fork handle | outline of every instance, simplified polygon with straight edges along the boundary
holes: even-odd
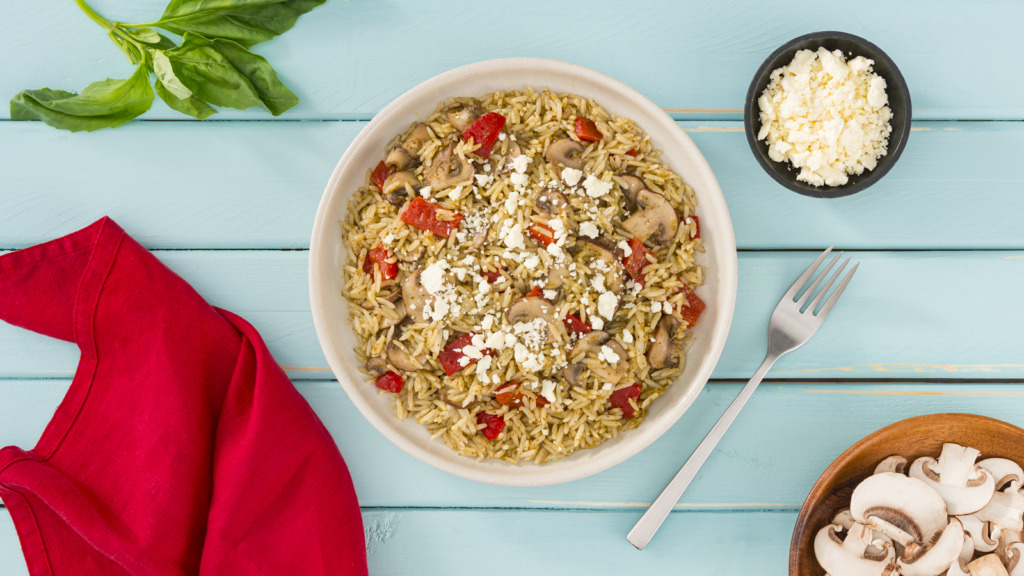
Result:
[[[669,483],[628,534],[627,539],[636,549],[643,550],[660,527],[679,499],[751,396],[765,375],[781,354],[769,352],[760,367]]]

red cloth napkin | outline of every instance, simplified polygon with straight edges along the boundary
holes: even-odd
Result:
[[[349,474],[333,439],[275,362],[254,328],[238,316],[210,306],[185,282],[122,231],[112,220],[104,219],[70,236],[0,257],[0,319],[49,336],[75,342],[81,350],[80,364],[68,393],[33,451],[10,447],[0,450],[0,495],[12,515],[31,575],[320,575],[365,574],[367,570],[361,517]]]

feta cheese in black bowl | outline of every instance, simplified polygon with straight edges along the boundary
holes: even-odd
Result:
[[[911,99],[905,80],[894,62],[878,47],[862,38],[842,32],[818,32],[795,38],[774,51],[760,66],[748,89],[744,114],[744,122],[747,139],[756,159],[769,175],[785,187],[803,195],[820,198],[833,198],[851,195],[870,186],[882,178],[895,164],[905,147],[911,124]]]

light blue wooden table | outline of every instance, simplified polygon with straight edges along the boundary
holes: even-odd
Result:
[[[259,111],[225,112],[206,122],[187,121],[158,102],[143,120],[112,131],[72,134],[34,123],[0,121],[0,249],[13,250],[49,240],[109,214],[214,303],[252,320],[336,439],[353,473],[364,514],[370,567],[373,574],[785,574],[789,541],[797,510],[821,470],[848,445],[882,426],[911,416],[944,411],[983,413],[1024,427],[1024,124],[1024,5],[1014,2],[673,2],[491,2],[331,0],[278,39],[257,46],[303,102],[277,119]],[[730,206],[739,248],[740,290],[731,334],[712,380],[680,422],[647,450],[611,470],[577,482],[544,488],[507,488],[473,483],[435,470],[398,450],[365,422],[333,379],[315,337],[306,286],[307,247],[314,214],[329,173],[354,136],[388,102],[421,81],[461,64],[510,56],[542,56],[588,66],[626,82],[666,108],[704,151]],[[743,138],[740,110],[748,82],[764,56],[791,37],[828,28],[864,36],[885,49],[903,70],[915,103],[912,135],[899,165],[878,185],[849,199],[817,200],[786,192],[759,169]],[[831,244],[855,252],[863,266],[836,310],[812,342],[776,365],[650,546],[638,553],[624,535],[717,418],[763,358],[767,319],[780,294],[818,249]],[[128,62],[71,0],[4,0],[0,5],[0,102],[26,88],[80,89],[91,81],[130,74]],[[66,390],[78,357],[75,347],[0,324],[0,445],[33,446]],[[143,22],[159,14],[165,1],[94,1],[93,7],[112,19]],[[10,517],[0,508],[0,575],[27,575]]]

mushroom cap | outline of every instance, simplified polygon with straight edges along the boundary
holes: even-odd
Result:
[[[998,544],[995,552],[1009,569],[1009,567],[1013,561],[1013,554],[1012,550],[1015,545],[1020,545],[1024,539],[1024,535],[1021,531],[1005,528],[1000,528],[998,536]]]
[[[873,474],[877,474],[887,472],[904,473],[907,462],[906,458],[900,455],[890,455],[881,461],[876,467]]]
[[[884,545],[883,554],[880,558],[865,557],[864,552],[871,543],[870,530],[862,525],[854,524],[848,532],[845,540],[840,541],[837,534],[842,528],[834,523],[820,529],[815,537],[814,544],[815,558],[829,576],[886,576],[895,573],[893,561],[895,553],[891,545]]]
[[[410,318],[418,323],[422,323],[428,320],[424,313],[424,311],[432,296],[420,282],[420,274],[423,269],[416,269],[405,278],[402,282],[402,295],[406,310]]]
[[[638,193],[647,188],[642,179],[632,174],[619,174],[618,178],[622,180],[624,184],[622,187],[623,193],[627,201],[629,207],[635,207]]]
[[[953,518],[945,528],[938,539],[914,558],[907,560],[902,558],[897,561],[901,576],[936,576],[941,574],[954,563],[959,563],[959,556],[963,548],[965,535],[963,528],[959,520]]]
[[[646,243],[650,242],[654,245],[663,244],[670,241],[675,237],[678,227],[678,217],[673,207],[663,195],[647,190],[642,190],[636,194],[636,203],[639,209],[622,223],[622,227],[635,237]]]
[[[583,361],[571,363],[564,368],[563,374],[568,382],[574,386],[578,384],[578,377],[584,367],[589,368],[592,374],[603,381],[614,384],[618,383],[627,372],[629,367],[629,359],[627,351],[606,332],[599,330],[594,330],[581,336],[569,353],[569,358],[575,358],[582,354],[584,357]],[[605,347],[619,359],[612,363],[607,362],[598,358]]]
[[[654,369],[663,369],[677,366],[679,362],[679,349],[673,341],[674,334],[681,321],[673,315],[663,314],[656,327],[654,338],[647,355],[650,366]]]
[[[979,557],[967,565],[968,570],[971,576],[1010,576],[1006,568],[998,557],[994,553]]]
[[[473,164],[456,153],[456,142],[450,142],[447,146],[436,154],[431,161],[430,165],[423,171],[427,183],[435,192],[470,180],[475,172]]]
[[[426,360],[424,355],[413,356],[407,352],[404,346],[393,338],[389,343],[386,349],[386,354],[389,362],[396,368],[403,371],[413,371],[421,369]]]
[[[618,248],[605,236],[599,236],[592,239],[583,237],[577,238],[571,252],[581,260],[588,268],[594,269],[604,275],[606,288],[616,295],[621,295],[624,285],[623,270]],[[600,260],[604,264],[595,264]]]
[[[479,118],[482,111],[477,105],[473,104],[468,105],[459,103],[449,108],[445,112],[445,117],[454,128],[460,132],[464,130]]]
[[[851,497],[850,510],[855,521],[869,525],[902,545],[930,543],[948,524],[946,505],[940,496],[923,481],[896,473],[882,473],[869,476],[855,488]]]
[[[380,375],[387,372],[387,363],[382,357],[377,356],[375,357],[368,358],[364,365],[364,368],[367,373]]]
[[[402,147],[394,147],[387,155],[385,159],[385,165],[393,170],[401,171],[405,170],[411,166],[415,159],[407,150]]]
[[[946,503],[949,514],[955,516],[971,514],[980,510],[987,504],[993,495],[995,482],[991,473],[975,464],[979,452],[975,449],[946,442],[938,459],[922,457],[915,460],[908,471],[909,476],[923,481],[939,494]]]
[[[423,123],[418,123],[413,128],[403,142],[402,147],[413,156],[418,156],[424,144],[431,139],[428,127]]]
[[[1013,543],[1008,546],[1006,552],[1008,560],[1006,566],[1010,576],[1024,576],[1024,562],[1022,562],[1022,558],[1024,558],[1024,543]]]
[[[575,169],[580,169],[584,166],[584,161],[582,157],[585,148],[582,144],[567,137],[563,137],[553,141],[548,146],[545,152],[545,158],[549,163],[556,164]]]
[[[998,535],[992,533],[992,526],[988,523],[981,520],[975,515],[963,515],[957,517],[972,540],[976,551],[986,553],[995,551],[998,545]]]
[[[1019,532],[1024,530],[1024,496],[1017,491],[1011,489],[1001,492],[995,492],[989,502],[980,510],[973,514],[980,520],[1007,530]]]
[[[1006,485],[1016,481],[1018,488],[1024,481],[1024,469],[1014,461],[1004,458],[989,458],[977,462],[979,466],[989,471],[992,475],[995,481],[995,489],[1000,490],[1005,489]]]
[[[571,211],[568,198],[561,192],[552,188],[544,188],[538,195],[535,205],[540,212],[551,215],[558,214],[563,214]]]
[[[538,318],[542,319],[547,325],[547,334],[546,341],[551,342],[560,337],[562,332],[559,328],[564,325],[556,319],[554,306],[544,298],[535,296],[524,296],[514,301],[505,312],[505,317],[509,324],[526,323]]]
[[[411,195],[415,194],[420,186],[419,178],[412,171],[399,171],[388,176],[383,183],[382,192],[385,199],[391,204],[398,207],[402,206]]]

